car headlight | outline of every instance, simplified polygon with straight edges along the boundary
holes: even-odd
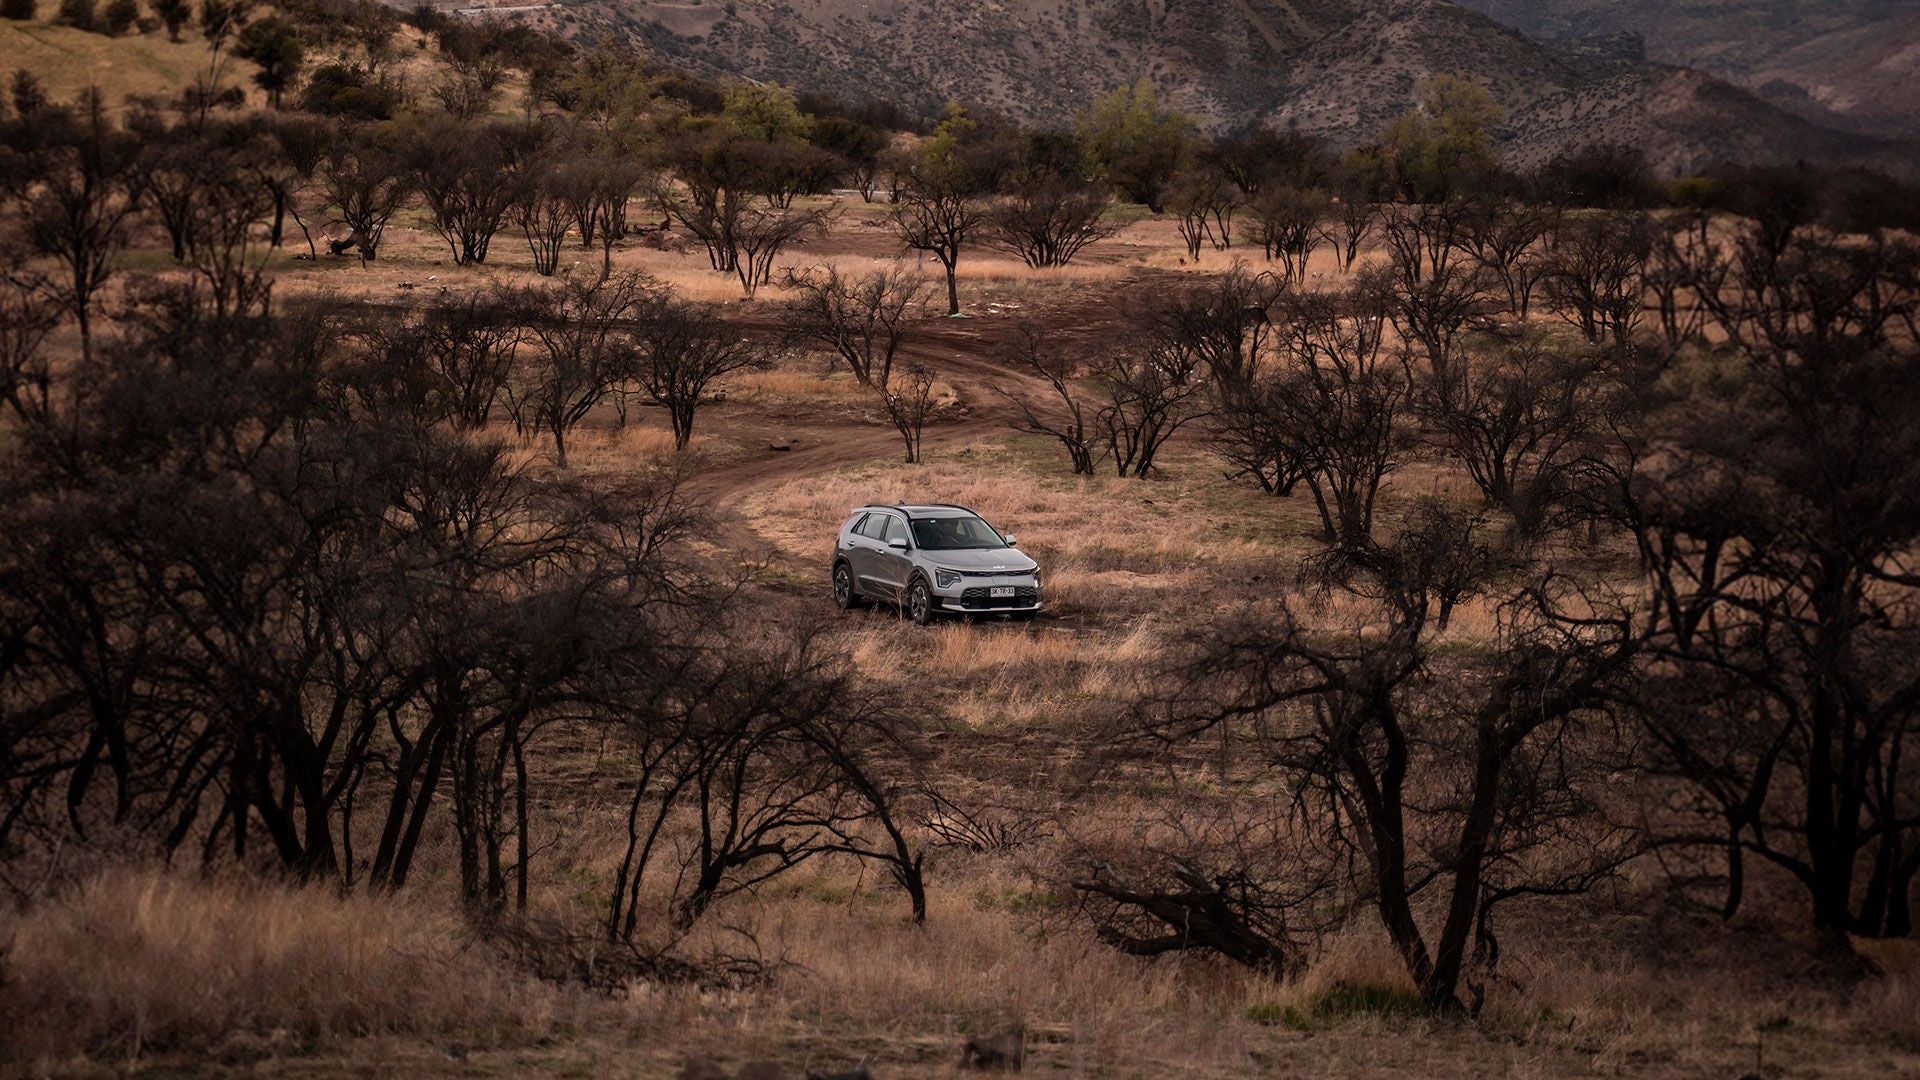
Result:
[[[935,569],[934,574],[936,586],[942,589],[952,588],[960,582],[962,578],[961,572],[943,569]]]
[[[1041,573],[1036,569],[1032,575],[1035,589],[1038,590],[1041,586]]]

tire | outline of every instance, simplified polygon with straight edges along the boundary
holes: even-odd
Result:
[[[833,567],[832,576],[833,595],[836,606],[842,610],[850,610],[860,606],[861,599],[854,586],[850,566],[844,562],[836,562]]]
[[[916,624],[924,626],[932,622],[934,617],[934,602],[930,587],[924,578],[916,577],[908,584],[906,603],[908,617]]]

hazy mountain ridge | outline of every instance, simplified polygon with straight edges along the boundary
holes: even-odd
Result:
[[[1096,95],[1144,77],[1179,93],[1183,104],[1215,134],[1265,124],[1318,132],[1342,147],[1358,146],[1411,104],[1419,81],[1438,72],[1466,74],[1488,85],[1510,116],[1499,137],[1512,159],[1526,164],[1587,144],[1609,141],[1645,146],[1661,172],[1682,172],[1718,161],[1814,159],[1898,168],[1914,159],[1904,145],[1829,130],[1784,113],[1753,95],[1691,72],[1633,61],[1617,49],[1577,50],[1542,44],[1482,13],[1442,0],[984,0],[956,5],[917,0],[716,0],[673,4],[626,0],[584,0],[541,18],[584,41],[610,31],[632,34],[667,61],[707,75],[735,74],[821,90],[851,99],[880,98],[932,113],[950,99],[982,103],[1027,124],[1064,125]],[[1504,10],[1505,0],[1474,0],[1475,5]],[[1549,7],[1579,9],[1581,0],[1558,0]]]
[[[1647,57],[1655,62],[1698,68],[1752,90],[1773,104],[1826,125],[1881,135],[1920,136],[1920,10],[1905,0],[1463,0],[1457,1],[1539,40],[1549,42],[1575,42],[1630,33],[1642,42]]]

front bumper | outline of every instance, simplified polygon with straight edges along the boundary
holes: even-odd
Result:
[[[968,576],[950,588],[934,590],[936,603],[943,610],[962,613],[1035,613],[1043,608],[1041,589],[1037,581],[1031,576],[992,578]],[[996,591],[1010,591],[1010,595],[994,595]]]

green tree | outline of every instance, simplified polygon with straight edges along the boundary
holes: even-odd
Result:
[[[234,47],[234,55],[255,64],[259,69],[254,76],[255,83],[268,93],[269,106],[278,109],[283,93],[297,76],[305,60],[305,47],[296,28],[279,17],[268,17],[245,27],[240,33]]]
[[[1194,157],[1200,144],[1194,118],[1177,108],[1170,97],[1163,98],[1148,80],[1143,79],[1131,87],[1121,87],[1097,99],[1076,123],[1093,166],[1128,199],[1144,204],[1155,213],[1161,212],[1163,195],[1173,179]]]
[[[152,0],[151,7],[154,14],[166,28],[169,41],[177,44],[181,39],[181,31],[192,19],[192,10],[189,0]]]
[[[894,164],[895,197],[892,215],[894,226],[906,248],[932,253],[945,270],[950,316],[960,315],[956,271],[960,249],[984,220],[985,208],[977,197],[977,185],[962,149],[962,137],[977,126],[958,105],[949,107],[946,117],[936,126],[933,136],[917,149],[901,156]]]
[[[84,31],[93,31],[96,27],[96,12],[94,0],[61,0],[54,22]]]
[[[1442,74],[1428,79],[1417,88],[1417,105],[1388,123],[1381,133],[1378,152],[1402,196],[1424,201],[1440,201],[1461,190],[1475,178],[1497,171],[1500,162],[1491,142],[1490,130],[1504,121],[1505,113],[1483,86],[1459,76]]]
[[[741,82],[726,91],[722,116],[740,135],[763,142],[806,142],[811,138],[814,122],[812,118],[801,112],[793,93],[777,83],[758,84]]]
[[[110,0],[100,11],[99,30],[109,36],[116,37],[123,35],[133,28],[139,17],[139,7],[135,0]]]
[[[631,46],[608,38],[602,41],[580,58],[569,77],[559,81],[557,95],[573,102],[573,111],[593,124],[601,133],[626,143],[628,135],[634,134],[640,120],[657,101],[657,80],[643,54]]]

